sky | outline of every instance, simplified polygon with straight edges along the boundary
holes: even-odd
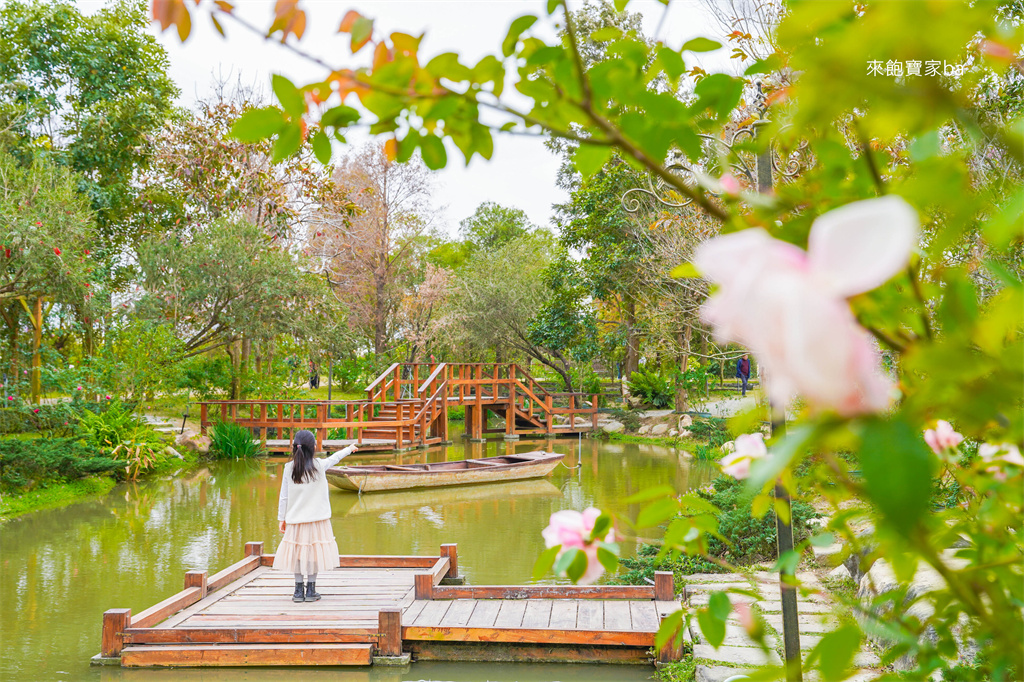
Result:
[[[376,21],[375,31],[425,34],[419,50],[423,62],[442,52],[458,51],[464,63],[473,63],[485,55],[498,53],[512,19],[525,13],[542,16],[536,27],[545,22],[544,0],[302,0],[308,16],[306,32],[298,47],[340,68],[353,65],[346,36],[336,33],[342,16],[351,8]],[[434,204],[439,212],[434,221],[443,230],[455,236],[460,221],[470,216],[481,202],[490,201],[524,210],[535,225],[552,225],[553,205],[567,201],[567,195],[555,185],[559,159],[545,148],[542,139],[496,133],[493,156],[489,162],[476,156],[467,167],[450,145],[448,167],[436,173]],[[238,79],[269,94],[271,74],[281,74],[300,85],[325,77],[326,71],[285,49],[277,40],[266,40],[225,21],[226,40],[215,31],[204,7],[211,1],[206,0],[199,9],[193,9],[192,33],[183,45],[173,28],[161,33],[155,23],[150,29],[169,53],[170,75],[181,89],[179,104],[188,106],[209,93],[215,78]],[[655,35],[668,45],[677,48],[692,36],[717,34],[699,0],[674,0],[666,7],[656,0],[632,0],[628,10],[642,14],[645,33]],[[256,26],[268,27],[272,16],[273,0],[235,0],[236,12]],[[78,0],[77,5],[85,12],[93,12],[106,4],[101,0]],[[341,145],[336,145],[336,157],[346,152]]]

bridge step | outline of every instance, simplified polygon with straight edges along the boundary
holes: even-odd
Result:
[[[372,663],[372,644],[312,644],[253,644],[150,645],[125,647],[121,653],[121,667],[141,667],[280,666],[330,665],[337,666],[366,666]]]

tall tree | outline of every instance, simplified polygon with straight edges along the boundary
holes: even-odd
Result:
[[[525,212],[517,208],[504,207],[497,203],[488,201],[479,205],[473,215],[460,222],[460,236],[474,247],[487,250],[495,248],[536,229],[527,216]]]
[[[354,151],[339,164],[334,176],[335,184],[358,208],[357,214],[350,218],[324,212],[311,241],[310,252],[319,258],[338,298],[349,311],[350,324],[372,345],[375,354],[382,355],[393,347],[398,323],[398,311],[405,291],[416,275],[416,255],[426,244],[419,237],[429,229],[431,220],[429,201],[431,185],[430,173],[418,158],[399,164],[387,156],[382,144],[372,143]]]

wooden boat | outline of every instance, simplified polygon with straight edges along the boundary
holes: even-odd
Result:
[[[369,492],[463,485],[545,477],[564,458],[563,454],[537,451],[504,456],[425,464],[346,466],[328,468],[326,472],[329,482],[340,489],[361,492]]]
[[[456,513],[464,513],[471,507],[482,501],[499,500],[521,500],[527,498],[562,498],[563,492],[549,480],[537,478],[535,479],[491,483],[486,485],[467,485],[441,498],[436,490],[429,488],[390,491],[379,495],[352,495],[340,490],[332,497],[331,503],[334,516],[357,516],[369,514],[376,515],[386,512],[416,510],[443,503],[446,511],[456,510]]]

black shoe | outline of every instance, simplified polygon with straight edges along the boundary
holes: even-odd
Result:
[[[301,602],[305,601],[305,597],[302,582],[295,582],[295,590],[293,596],[293,602]]]
[[[317,601],[321,599],[321,595],[315,591],[315,582],[307,582],[304,600],[306,602],[313,602]]]

